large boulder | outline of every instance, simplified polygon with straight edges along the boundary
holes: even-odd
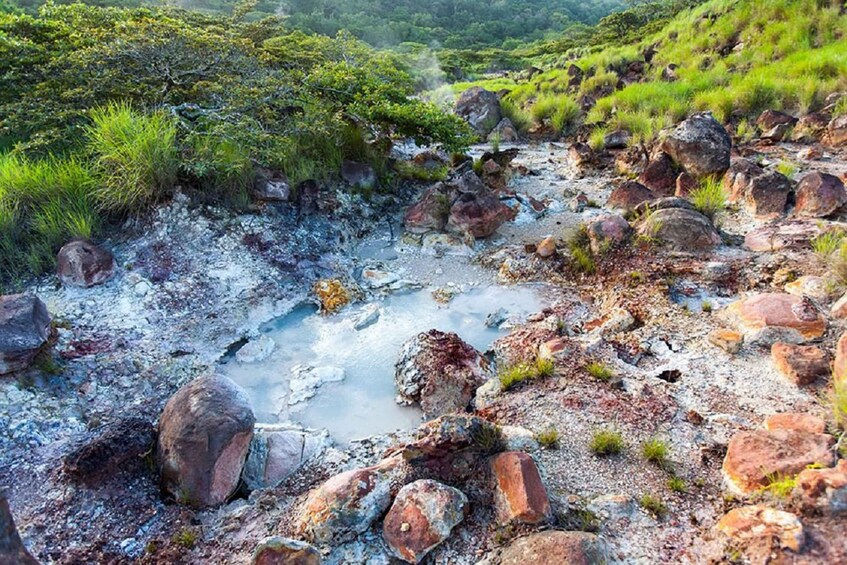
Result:
[[[375,466],[348,471],[332,477],[315,489],[310,492],[301,509],[297,522],[298,533],[310,541],[323,544],[338,543],[349,540],[369,529],[372,523],[387,510],[391,502],[392,489],[402,480],[404,473],[402,459],[395,457],[384,460]]]
[[[657,239],[662,244],[675,251],[684,252],[694,252],[707,251],[721,244],[721,237],[710,220],[705,216],[696,211],[683,208],[665,208],[651,213],[641,221],[637,229],[639,235]]]
[[[807,346],[797,345],[780,342],[776,342],[772,346],[771,351],[772,359],[778,371],[788,380],[797,385],[807,385],[813,383],[816,379],[829,373],[830,369],[830,361],[829,356],[826,352],[815,346]]]
[[[461,94],[456,104],[455,110],[456,114],[464,119],[480,137],[485,138],[495,128],[502,118],[499,98],[496,93],[484,89],[480,87],[472,87]]]
[[[632,230],[627,221],[622,216],[611,214],[602,216],[590,222],[586,225],[586,229],[589,239],[591,249],[595,254],[599,254],[606,250],[610,247],[625,242],[631,234]]]
[[[722,316],[744,334],[746,342],[764,345],[771,345],[778,341],[799,344],[822,337],[828,325],[825,318],[810,299],[782,293],[761,293],[739,300],[731,304],[723,311]]]
[[[27,294],[0,296],[0,375],[24,369],[29,366],[36,356],[48,342],[51,335],[51,326],[52,320],[43,302],[35,296]]]
[[[835,457],[832,450],[835,440],[831,435],[794,430],[775,429],[765,430],[742,431],[736,434],[730,440],[722,468],[725,482],[729,490],[735,494],[744,496],[752,494],[769,485],[774,477],[783,477],[794,476],[811,465],[820,465],[831,468],[835,463]]]
[[[107,282],[114,276],[116,265],[112,253],[88,240],[81,239],[72,241],[61,248],[57,257],[57,274],[64,285],[87,288]]]
[[[400,357],[395,366],[395,379],[398,389],[398,403],[405,404],[419,403],[427,417],[435,417],[452,412],[463,412],[473,397],[476,389],[489,378],[489,364],[477,350],[460,339],[456,334],[431,330],[421,333],[404,343],[402,347]]]
[[[9,506],[7,499],[4,493],[0,491],[0,563],[12,565],[38,565],[38,561],[35,560],[25,547],[17,531]]]
[[[532,534],[516,539],[500,552],[498,558],[485,561],[486,565],[593,565],[607,562],[608,558],[605,545],[601,539],[593,534],[584,532],[551,530]]]
[[[653,200],[655,196],[651,190],[645,186],[635,181],[626,181],[615,188],[610,195],[606,205],[610,209],[624,213],[628,213],[634,210],[640,204]]]
[[[455,200],[450,210],[446,227],[447,231],[462,234],[468,233],[477,238],[485,238],[493,235],[502,224],[514,217],[514,213],[512,209],[500,202],[499,198],[492,191],[486,190],[482,192],[464,192]]]
[[[228,378],[218,375],[211,375],[198,378],[179,389],[167,402],[159,420],[159,433],[157,455],[163,490],[179,501],[198,507],[211,507],[224,503],[237,489],[252,438],[255,419],[248,399],[244,391]]]
[[[712,175],[718,175],[723,173],[730,167],[731,138],[723,126],[709,113],[702,113],[693,115],[678,125],[676,129],[665,138],[661,145],[661,150],[667,154],[688,173],[697,178]]]
[[[806,175],[800,180],[796,192],[796,204],[795,213],[800,216],[819,218],[831,215],[847,204],[847,192],[842,181],[837,177],[823,173],[814,172]]]
[[[490,464],[494,480],[495,508],[496,517],[499,524],[503,525],[519,523],[528,524],[544,523],[551,518],[551,509],[547,493],[535,463],[531,457],[523,452],[512,451],[499,454],[493,457]]]
[[[468,507],[468,498],[460,491],[432,480],[422,479],[404,486],[397,495],[383,522],[383,537],[394,555],[405,562],[418,564],[430,552],[449,537],[454,527],[463,521]]]
[[[724,534],[736,543],[745,546],[764,538],[769,547],[772,539],[776,539],[781,547],[798,553],[805,542],[805,535],[803,527],[797,516],[791,513],[761,505],[753,505],[736,508],[725,515],[717,524],[717,530]]]
[[[638,176],[638,182],[650,189],[655,195],[660,197],[673,195],[675,191],[677,178],[679,173],[674,166],[673,161],[667,154],[661,153],[657,157],[650,161],[642,173]]]
[[[322,561],[320,553],[312,546],[302,541],[285,538],[278,536],[274,536],[265,539],[257,545],[252,556],[251,565],[321,565]]]
[[[728,194],[728,201],[743,203],[756,215],[782,214],[785,210],[792,187],[789,179],[776,171],[768,171],[745,159],[739,159],[734,161],[724,177],[724,187]]]
[[[456,197],[456,191],[444,183],[438,183],[425,190],[419,201],[407,209],[404,219],[404,223],[406,230],[412,233],[425,233],[431,231],[442,231],[446,225],[453,201]]]

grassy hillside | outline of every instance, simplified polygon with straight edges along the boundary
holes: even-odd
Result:
[[[545,61],[549,70],[522,82],[503,78],[479,83],[488,89],[510,89],[503,107],[523,129],[542,122],[562,132],[584,122],[597,128],[596,140],[606,129],[627,129],[637,140],[652,140],[658,132],[697,110],[711,110],[721,121],[742,124],[768,107],[802,113],[819,109],[827,95],[847,88],[847,19],[840,1],[812,0],[778,0],[772,2],[713,0],[679,14],[657,31],[648,26],[637,40],[607,47],[571,49]],[[568,68],[572,63],[586,74],[579,86],[569,86]],[[586,114],[579,109],[585,96],[597,102]],[[667,65],[676,65],[674,80],[662,77]],[[645,63],[643,72],[632,74],[632,63]],[[652,50],[653,58],[644,57]]]

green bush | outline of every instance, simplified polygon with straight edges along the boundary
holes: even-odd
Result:
[[[139,214],[149,205],[162,200],[169,195],[176,181],[179,164],[179,155],[176,143],[176,125],[170,117],[161,112],[145,115],[135,111],[128,103],[114,103],[91,111],[92,124],[88,129],[88,149],[94,158],[101,180],[97,196],[104,209],[112,213]]]

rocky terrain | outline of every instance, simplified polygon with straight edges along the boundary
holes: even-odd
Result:
[[[739,144],[710,114],[696,114],[665,132],[657,144],[631,147],[610,133],[604,147],[541,141],[476,147],[468,159],[451,161],[448,178],[432,185],[406,186],[397,197],[351,197],[341,187],[323,186],[289,201],[285,194],[240,216],[199,205],[182,196],[130,226],[122,240],[72,243],[60,252],[58,274],[0,302],[0,476],[20,538],[3,503],[0,553],[13,562],[72,563],[722,563],[835,563],[847,561],[847,475],[844,400],[837,398],[847,365],[843,260],[825,242],[841,237],[847,173],[842,122],[834,121],[792,142],[772,130],[797,118],[770,111],[759,120],[759,139]],[[519,322],[485,352],[438,328],[411,338],[397,355],[397,401],[420,406],[426,416],[419,428],[340,444],[319,430],[257,421],[242,390],[215,370],[224,356],[246,363],[264,354],[258,328],[307,300],[319,304],[326,316],[341,315],[349,303],[371,303],[384,293],[410,291],[403,278],[444,303],[470,285],[549,284],[549,306]],[[463,114],[482,132],[509,128],[485,108],[490,98],[476,92]],[[446,167],[449,157],[417,148],[395,155],[420,167]],[[367,247],[388,248],[376,270]],[[703,190],[726,196],[708,207]]]

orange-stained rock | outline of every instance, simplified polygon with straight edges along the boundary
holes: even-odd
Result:
[[[809,509],[816,508],[825,512],[834,513],[840,513],[847,512],[847,460],[840,460],[835,468],[827,469],[808,469],[801,472],[798,477],[795,491],[799,494],[800,501],[803,507]]]
[[[497,455],[491,459],[491,468],[494,476],[495,498],[495,508],[498,522],[503,525],[515,522],[534,524],[545,522],[551,517],[551,510],[546,490],[534,461],[530,456],[522,452],[506,452]]]
[[[743,545],[760,538],[777,539],[781,547],[799,552],[805,541],[804,529],[798,518],[793,514],[775,509],[762,505],[752,505],[734,509],[725,515],[717,525],[717,529],[735,541]]]
[[[809,465],[818,464],[828,468],[834,465],[835,459],[831,449],[835,439],[830,435],[782,429],[769,431],[765,430],[743,431],[734,435],[729,443],[723,466],[724,479],[729,490],[738,495],[749,495],[768,485],[774,477],[794,476]]]
[[[508,546],[502,550],[496,563],[503,565],[592,565],[607,562],[608,558],[605,545],[601,538],[587,532],[555,531],[545,531],[516,539]]]
[[[847,332],[839,338],[836,346],[834,362],[832,371],[833,381],[835,383],[843,383],[847,382]]]
[[[453,528],[464,519],[468,502],[467,497],[459,490],[425,478],[405,486],[400,490],[384,520],[383,529],[383,536],[391,551],[399,558],[410,563],[419,563],[433,549],[449,537]]]
[[[778,341],[793,343],[802,343],[821,337],[826,330],[827,321],[810,299],[782,293],[762,293],[734,302],[723,311],[722,315],[744,335],[747,342],[768,345]]]
[[[800,413],[781,413],[772,415],[766,419],[764,425],[765,429],[769,431],[782,430],[789,430],[823,434],[825,430],[826,425],[823,419],[810,414]]]
[[[551,257],[556,254],[556,243],[554,237],[548,237],[539,242],[536,248],[536,252],[539,256],[543,258],[547,258]]]
[[[298,521],[298,533],[313,542],[325,543],[346,541],[367,530],[375,519],[382,515],[391,503],[391,487],[400,480],[403,471],[402,458],[395,457],[384,460],[375,466],[348,471],[332,477],[317,488],[311,491],[303,505]]]
[[[720,328],[711,332],[708,337],[709,342],[730,354],[734,354],[740,351],[743,344],[744,339],[743,335],[738,332],[731,330]]]
[[[772,359],[778,371],[790,381],[797,385],[805,385],[813,383],[819,377],[830,373],[830,361],[829,356],[826,352],[815,346],[800,346],[781,342],[773,343],[771,350]]]
[[[804,275],[786,284],[784,288],[786,293],[798,296],[808,296],[821,302],[828,302],[832,297],[832,290],[831,283],[823,277],[811,275]]]
[[[833,319],[843,319],[847,318],[847,294],[838,299],[831,307],[830,314]]]

